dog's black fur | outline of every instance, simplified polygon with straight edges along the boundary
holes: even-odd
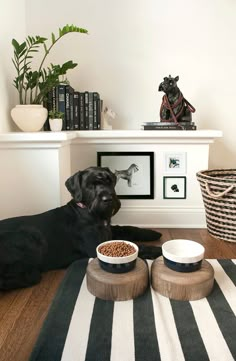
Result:
[[[162,235],[156,231],[127,226],[114,226],[110,225],[111,217],[120,209],[120,202],[115,193],[116,176],[107,168],[91,167],[78,172],[66,181],[66,186],[73,198],[67,205],[36,215],[11,218],[0,221],[0,289],[5,290],[30,286],[40,281],[42,272],[52,269],[65,268],[75,260],[86,257],[96,257],[96,248],[98,244],[107,240],[116,239],[135,241],[150,241],[159,239]],[[140,245],[139,257],[154,259],[161,255],[161,247],[147,246]]]

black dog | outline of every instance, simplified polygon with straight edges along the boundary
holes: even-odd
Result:
[[[156,231],[127,226],[111,226],[111,217],[120,209],[120,202],[115,193],[116,176],[107,168],[91,167],[83,171],[78,172],[66,181],[66,186],[73,198],[69,203],[63,206],[37,215],[16,217],[0,221],[0,289],[4,290],[30,286],[40,281],[42,272],[52,269],[65,268],[75,260],[86,257],[96,257],[96,248],[98,244],[107,240],[116,239],[135,241],[150,241],[159,239],[162,235]],[[154,259],[162,254],[161,247],[140,245],[139,257]]]
[[[179,122],[192,122],[192,117],[191,113],[195,112],[195,108],[183,97],[183,95],[177,85],[179,79],[179,75],[174,78],[172,78],[170,74],[169,77],[165,77],[163,82],[159,86],[159,91],[163,91],[165,94],[162,99],[162,102],[160,110],[160,117],[161,121],[166,122],[165,121],[178,123]]]

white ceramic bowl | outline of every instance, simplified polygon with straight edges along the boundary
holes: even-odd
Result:
[[[97,257],[99,261],[101,268],[102,268],[107,271],[113,273],[122,273],[127,272],[134,268],[138,254],[139,249],[137,245],[132,242],[123,240],[110,240],[112,241],[107,241],[102,243],[98,245],[96,249]],[[99,252],[100,247],[110,243],[113,243],[111,242],[116,242],[129,244],[133,246],[135,250],[135,252],[130,255],[121,257],[117,257],[107,256]]]
[[[183,272],[190,272],[198,270],[201,266],[202,261],[204,257],[205,249],[202,245],[194,241],[182,239],[176,239],[164,243],[162,247],[162,251],[165,264],[170,268],[176,271]]]

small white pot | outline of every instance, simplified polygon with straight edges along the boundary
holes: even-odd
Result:
[[[11,111],[11,116],[16,125],[23,131],[26,132],[36,132],[42,129],[43,126],[47,118],[48,112],[48,110],[41,105],[32,104],[28,104],[26,105],[16,105]]]
[[[62,129],[62,119],[60,118],[55,118],[53,119],[49,118],[49,122],[51,131],[56,132],[61,131]]]

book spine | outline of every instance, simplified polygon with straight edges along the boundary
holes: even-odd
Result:
[[[64,115],[63,116],[63,123],[62,130],[66,130],[66,95],[65,97],[66,86],[62,84],[61,84],[57,86],[58,90],[57,93],[58,95],[57,108],[60,113],[61,111]]]
[[[166,125],[164,126],[169,125],[174,126],[177,124],[174,122],[144,122],[143,125],[148,126],[161,126]],[[195,125],[194,122],[181,122],[180,120],[179,124],[182,125]]]
[[[91,92],[89,92],[88,109],[89,126],[89,130],[93,130],[94,128],[94,115],[93,111],[94,107],[93,102],[93,93]]]
[[[85,130],[88,130],[89,128],[89,92],[87,91],[85,91],[84,104],[85,124]]]
[[[57,110],[57,95],[56,88],[58,87],[54,86],[52,90],[52,110],[55,111]]]
[[[74,129],[77,130],[79,129],[79,93],[80,92],[76,91],[74,93]]]
[[[69,87],[67,84],[65,94],[65,118],[66,130],[69,130],[70,128],[70,96]]]
[[[100,101],[100,97],[98,93],[99,92],[94,92],[93,95],[93,118],[94,126],[94,130],[97,130],[98,128],[98,119],[99,113],[98,115],[99,104],[98,104]]]
[[[70,105],[69,103],[70,109],[70,117],[69,130],[73,130],[74,128],[74,89],[72,88],[70,88],[69,99]]]
[[[97,103],[97,107],[98,121],[97,127],[99,131],[101,128],[101,122],[103,107],[103,100],[99,98]]]
[[[195,130],[197,129],[196,125],[183,126],[181,127],[173,125],[154,126],[145,126],[144,124],[143,129],[146,130],[181,130]]]
[[[85,130],[85,115],[84,102],[85,94],[82,92],[80,92],[79,95],[79,103],[80,119],[80,125],[79,129],[81,130]]]

